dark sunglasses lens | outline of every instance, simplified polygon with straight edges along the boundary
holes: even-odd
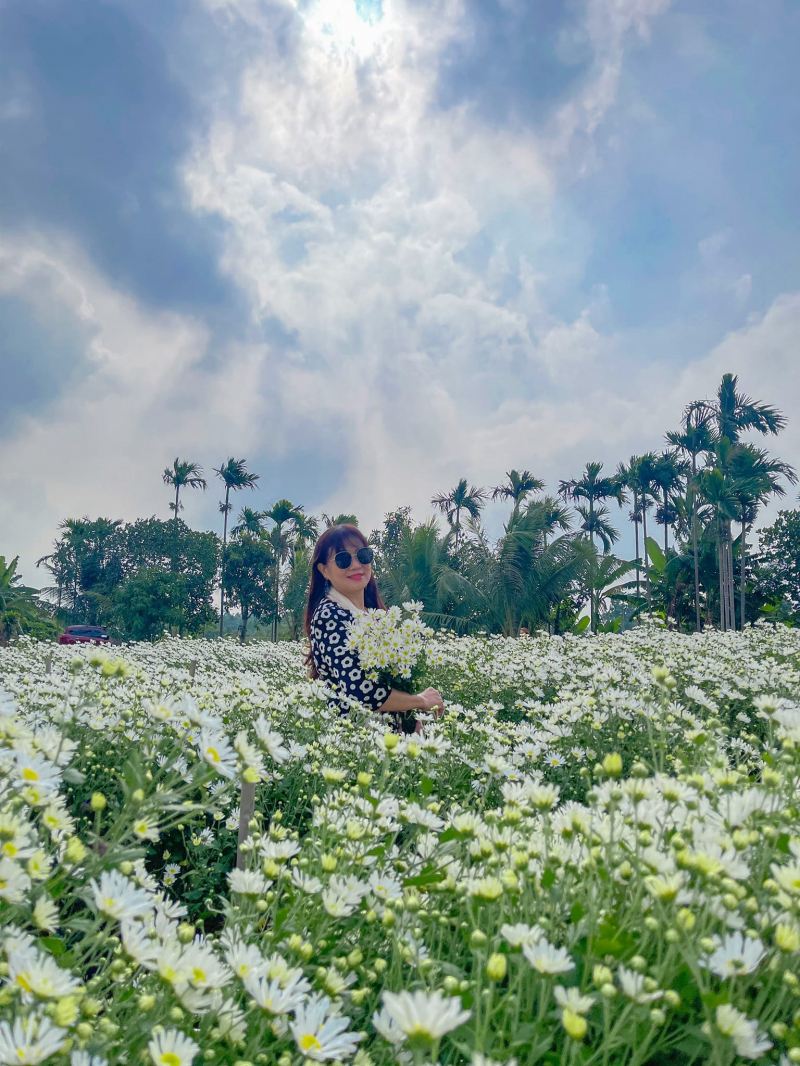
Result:
[[[338,568],[345,570],[350,567],[352,559],[352,554],[346,550],[338,553],[334,556],[334,561]],[[363,565],[372,563],[374,556],[374,552],[372,548],[368,547],[362,547],[357,551],[356,556],[357,560]]]

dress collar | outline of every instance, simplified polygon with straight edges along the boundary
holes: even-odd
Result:
[[[326,592],[327,598],[332,600],[355,616],[367,613],[365,609],[363,610],[358,607],[347,597],[332,587]]]

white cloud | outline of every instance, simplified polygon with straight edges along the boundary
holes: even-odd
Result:
[[[28,582],[37,577],[32,563],[47,550],[60,521],[68,516],[103,514],[131,519],[157,512],[168,518],[167,501],[160,483],[161,472],[176,454],[195,459],[209,454],[223,458],[233,450],[252,448],[265,403],[259,385],[264,353],[245,349],[228,351],[225,363],[214,372],[202,368],[208,341],[206,327],[187,316],[148,313],[129,297],[115,290],[91,268],[79,251],[65,242],[49,243],[30,236],[0,241],[0,293],[25,292],[26,298],[57,308],[65,323],[75,318],[89,330],[90,371],[35,417],[23,417],[12,436],[3,440],[3,461],[0,467],[0,497],[9,504],[0,511],[0,552],[19,554]],[[195,500],[186,499],[186,516],[191,522]]]
[[[648,40],[655,20],[669,8],[671,0],[587,0],[585,22],[575,31],[587,36],[594,58],[593,73],[582,90],[562,105],[553,123],[551,148],[555,156],[577,151],[583,168],[592,161],[592,137],[616,100],[625,50],[631,39]]]

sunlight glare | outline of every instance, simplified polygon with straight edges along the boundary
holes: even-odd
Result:
[[[306,26],[329,51],[353,52],[362,60],[373,54],[385,32],[385,23],[380,0],[316,0],[305,9],[301,9]]]

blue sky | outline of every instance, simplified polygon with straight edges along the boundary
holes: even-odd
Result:
[[[65,516],[169,514],[161,472],[176,454],[211,467],[243,455],[261,476],[256,507],[286,495],[311,511],[354,510],[368,529],[389,509],[409,502],[420,520],[430,514],[430,497],[465,476],[475,484],[496,485],[510,467],[529,468],[554,486],[595,458],[611,467],[634,452],[658,447],[688,401],[712,393],[723,371],[739,372],[743,389],[784,409],[791,426],[773,447],[799,468],[800,245],[796,207],[800,175],[799,8],[792,0],[305,0],[163,0],[158,4],[126,0],[33,0],[0,8],[0,353],[2,361],[0,554],[20,555],[27,580]],[[216,488],[186,496],[186,520],[203,529],[218,525]],[[499,533],[503,510],[496,504],[486,515],[492,532]]]

